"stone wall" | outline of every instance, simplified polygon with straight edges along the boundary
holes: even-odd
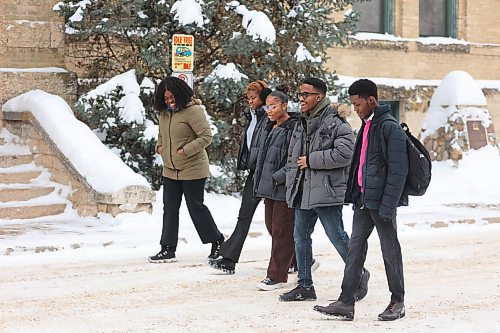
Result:
[[[0,104],[4,103],[11,98],[31,90],[39,89],[49,93],[57,95],[63,98],[72,106],[76,101],[77,93],[77,79],[76,74],[68,72],[44,72],[22,71],[4,71],[0,70]]]
[[[447,124],[437,129],[432,135],[425,137],[423,141],[424,145],[429,152],[432,160],[442,161],[450,159],[454,161],[458,161],[462,159],[463,153],[468,151],[471,147],[470,139],[468,136],[466,122],[469,120],[479,120],[477,119],[463,119],[461,116],[453,120],[451,116]],[[494,130],[494,125],[492,124],[486,129],[482,128],[486,133],[486,144],[496,146],[496,136]]]
[[[51,9],[57,1],[51,0],[0,0],[0,104],[15,96],[33,89],[41,89],[47,92],[61,96],[71,104],[76,100],[77,87],[76,76],[64,70],[65,64],[64,21]]]
[[[35,163],[48,169],[51,173],[51,181],[71,186],[73,191],[68,198],[72,203],[75,210],[82,216],[95,216],[101,212],[115,215],[125,212],[136,212],[145,211],[151,213],[152,209],[152,203],[155,199],[155,193],[149,188],[142,186],[129,186],[116,193],[97,193],[76,170],[71,163],[59,150],[31,113],[27,112],[22,113],[12,112],[0,112],[0,125],[21,138],[23,143],[29,146],[34,158]]]
[[[52,0],[0,0],[0,68],[64,67],[65,61],[64,53],[65,49],[64,42],[63,19],[51,10],[56,1]]]

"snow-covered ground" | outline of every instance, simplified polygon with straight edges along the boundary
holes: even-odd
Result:
[[[270,243],[263,221],[263,205],[259,206],[235,276],[222,276],[204,264],[211,245],[202,245],[193,227],[185,206],[181,208],[180,240],[177,252],[178,263],[157,265],[147,263],[146,257],[157,252],[161,226],[162,207],[160,190],[152,214],[102,215],[98,218],[77,218],[72,211],[56,217],[26,221],[0,220],[0,332],[174,332],[237,329],[246,332],[302,332],[334,329],[340,331],[401,331],[494,332],[500,330],[500,260],[498,248],[500,237],[500,178],[497,174],[500,169],[500,158],[495,147],[468,152],[457,167],[446,162],[434,162],[433,179],[425,196],[411,198],[411,205],[400,209],[398,217],[404,254],[407,285],[407,317],[394,324],[376,322],[376,315],[382,311],[389,299],[377,236],[372,234],[367,265],[372,271],[369,296],[357,305],[355,322],[349,323],[327,320],[311,310],[314,303],[283,304],[277,301],[278,292],[258,292],[254,285],[265,277]],[[323,263],[314,277],[320,305],[338,296],[343,266],[320,225],[313,234],[315,255]],[[222,232],[227,235],[232,232],[240,202],[238,198],[207,193],[206,202]],[[346,230],[351,231],[352,211],[347,205],[344,210]]]

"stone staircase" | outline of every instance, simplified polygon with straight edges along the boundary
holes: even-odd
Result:
[[[10,220],[15,219],[29,219],[46,216],[62,214],[71,203],[65,196],[72,190],[67,186],[56,183],[50,180],[51,174],[45,167],[36,165],[33,155],[29,151],[29,147],[23,145],[19,143],[19,138],[13,135],[4,128],[0,133],[0,219]]]

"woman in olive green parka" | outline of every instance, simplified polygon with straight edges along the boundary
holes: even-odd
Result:
[[[163,202],[164,206],[162,234],[160,239],[161,249],[156,255],[149,257],[149,262],[176,262],[175,253],[178,241],[179,219],[179,211],[183,194],[191,218],[203,243],[213,243],[209,258],[216,257],[224,239],[217,227],[209,210],[204,204],[204,187],[206,179],[209,175],[209,162],[205,148],[211,143],[212,137],[209,125],[200,101],[193,98],[193,91],[184,81],[174,77],[167,77],[160,84],[155,94],[155,108],[160,112],[159,119],[159,131],[156,152],[161,155],[163,162]]]

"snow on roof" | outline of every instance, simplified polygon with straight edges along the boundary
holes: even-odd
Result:
[[[182,25],[196,24],[198,28],[203,28],[204,22],[201,5],[204,4],[203,0],[177,0],[173,5],[170,12],[173,14],[175,14],[174,19],[178,21]]]
[[[276,31],[272,23],[266,14],[262,11],[250,10],[244,5],[240,5],[238,1],[232,1],[226,5],[226,8],[235,8],[236,13],[243,16],[242,22],[242,26],[246,29],[248,35],[252,36],[254,40],[260,39],[270,44],[274,43],[276,39]]]
[[[49,94],[40,90],[33,90],[8,100],[2,107],[2,111],[19,112],[31,112],[53,141],[74,167],[87,181],[92,188],[101,193],[113,193],[131,185],[138,185],[150,187],[146,179],[132,170],[116,155],[109,150],[85,124],[77,120],[68,104],[59,96]]]
[[[478,84],[474,80],[471,75],[464,71],[452,71],[445,76],[433,94],[430,104],[432,106],[457,105],[480,106],[486,106],[487,102],[485,97]]]
[[[357,40],[380,40],[396,42],[417,42],[426,45],[451,45],[455,44],[464,45],[471,45],[494,46],[499,46],[500,44],[482,43],[478,43],[466,41],[462,39],[458,39],[449,37],[443,37],[435,36],[427,37],[409,38],[405,38],[386,33],[382,34],[378,33],[360,32],[355,34],[348,37]]]

